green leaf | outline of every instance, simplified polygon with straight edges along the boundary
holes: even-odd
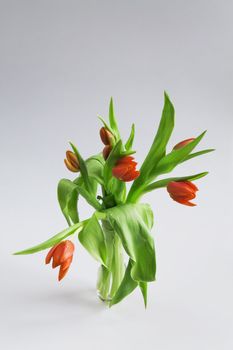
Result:
[[[90,192],[91,191],[91,187],[90,180],[88,174],[88,172],[86,164],[84,160],[79,153],[76,147],[70,142],[70,144],[74,152],[78,159],[80,168],[81,175],[82,175],[85,186],[87,190],[88,191]]]
[[[204,150],[190,154],[186,157],[184,159],[181,163],[182,163],[195,157],[206,154],[210,152],[212,152],[216,150],[214,149],[207,149],[205,150]]]
[[[90,181],[90,184],[91,190],[90,192],[92,197],[93,195],[95,199],[97,191],[97,186],[98,184],[94,177],[89,177]],[[80,187],[82,187],[85,191],[85,187],[82,175],[81,175],[74,180],[73,181],[74,184],[79,186]],[[78,192],[78,187],[77,189]]]
[[[143,191],[143,193],[149,192],[159,188],[162,188],[167,186],[169,182],[174,181],[193,181],[203,177],[207,175],[209,173],[207,172],[204,172],[200,173],[193,175],[181,177],[172,177],[160,180],[153,183],[145,187],[145,188]]]
[[[133,124],[132,123],[131,132],[127,141],[125,145],[125,149],[128,150],[132,149],[133,141],[134,141],[135,131],[135,125]]]
[[[78,191],[81,196],[86,199],[87,202],[93,207],[97,210],[101,210],[102,208],[101,204],[99,203],[94,194],[93,194],[89,192],[82,186],[76,185]]]
[[[80,232],[88,221],[89,220],[84,220],[86,221],[83,221],[73,225],[57,234],[49,239],[38,245],[32,247],[28,249],[24,250],[14,253],[14,255],[22,255],[31,254],[44,250],[53,246],[63,240],[69,236],[73,234],[78,230]]]
[[[103,176],[103,170],[105,162],[104,161],[102,154],[98,154],[89,158],[85,161],[88,173],[89,178],[92,178],[96,180],[99,184],[104,185]]]
[[[96,216],[96,214],[93,214],[93,215],[89,220],[82,231],[78,236],[79,240],[86,250],[98,261],[103,265],[107,267],[107,253],[105,239],[103,231],[101,226],[100,225]]]
[[[161,158],[165,155],[166,147],[172,133],[174,126],[174,117],[175,113],[173,105],[170,100],[167,94],[165,92],[164,97],[164,106],[158,130],[155,137],[151,147],[141,167],[140,171],[140,175],[134,182],[129,192],[127,201],[132,202],[136,202],[137,198],[140,194],[140,190],[152,175],[152,169],[157,165]]]
[[[117,291],[116,293],[110,302],[109,306],[111,307],[112,306],[118,303],[127,296],[134,291],[134,290],[138,285],[138,283],[132,279],[131,274],[132,265],[133,263],[131,259],[130,258],[128,265],[126,269],[125,274],[120,286]]]
[[[124,151],[122,142],[120,139],[115,145],[105,163],[103,172],[105,187],[108,193],[113,193],[115,196],[116,202],[118,203],[123,201],[125,197],[125,193],[126,189],[125,183],[117,179],[112,177],[112,169],[115,165],[118,159],[122,158],[121,157],[129,155],[134,153],[135,152],[130,150],[128,151]]]
[[[112,97],[110,100],[109,109],[109,121],[111,129],[114,131],[114,135],[116,136],[116,141],[120,140],[121,139],[119,130],[116,118],[115,117],[113,102],[113,101]]]
[[[125,202],[126,196],[126,186],[125,182],[118,180],[118,179],[114,177],[110,180],[109,185],[109,191],[114,195],[114,199],[116,204],[122,204]]]
[[[162,158],[154,170],[154,172],[158,175],[170,172],[171,171],[189,155],[192,151],[199,143],[204,136],[206,132],[207,131],[205,131],[191,142],[183,147],[177,150],[173,150],[173,151]]]
[[[175,113],[173,105],[170,100],[167,94],[164,92],[164,109],[163,107],[162,115],[157,133],[155,137],[149,152],[140,170],[142,176],[148,176],[150,172],[164,155],[166,151],[166,147],[172,133],[174,126],[174,117]]]
[[[111,180],[112,176],[112,169],[114,166],[116,162],[121,156],[123,149],[122,141],[121,140],[116,143],[111,152],[105,163],[104,168],[104,182],[107,190],[109,191],[109,181]]]
[[[139,282],[139,285],[141,292],[142,293],[144,302],[145,308],[147,307],[147,282]]]
[[[153,214],[148,204],[124,204],[126,205],[117,206],[106,210],[107,218],[114,230],[119,236],[126,252],[133,261],[134,262],[131,273],[132,278],[136,281],[154,281],[155,279],[156,266],[155,257],[154,241],[150,233],[153,223]]]
[[[120,285],[123,279],[125,271],[125,268],[123,256],[123,249],[121,241],[119,237],[115,233],[114,238],[113,245],[114,245],[113,249],[113,253],[111,266],[112,278],[112,284],[110,294],[110,296],[114,296]]]
[[[115,137],[113,129],[109,126],[101,116],[98,116],[98,117],[103,124],[106,129],[109,130]]]
[[[58,200],[62,211],[66,219],[69,226],[71,225],[71,221],[72,219],[73,223],[78,223],[79,219],[77,208],[78,194],[77,187],[72,181],[65,179],[63,179],[59,181],[57,190]]]

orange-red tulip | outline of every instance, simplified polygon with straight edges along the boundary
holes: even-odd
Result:
[[[52,266],[54,268],[60,266],[60,268],[58,278],[59,281],[64,278],[64,277],[68,271],[69,268],[73,258],[73,254],[75,247],[73,243],[69,240],[65,240],[57,244],[53,247],[51,248],[46,257],[45,262],[47,264],[51,263],[51,259],[53,259]]]
[[[126,156],[119,159],[116,164],[112,170],[112,175],[118,179],[122,181],[127,182],[135,180],[140,174],[140,172],[136,170],[136,166],[137,164],[132,156]]]
[[[185,140],[184,140],[180,142],[174,146],[173,150],[177,150],[185,146],[194,140],[194,138],[190,138]]]
[[[167,190],[171,198],[181,204],[189,206],[193,206],[197,205],[191,202],[189,201],[193,199],[196,197],[196,191],[198,191],[198,189],[194,183],[187,181],[183,181],[177,182],[173,181],[167,184]]]
[[[105,145],[112,145],[113,140],[113,136],[112,134],[107,128],[103,127],[100,130],[100,137],[102,141]]]
[[[103,156],[105,160],[107,159],[112,149],[112,146],[110,145],[106,145],[104,148],[102,154],[103,152]]]
[[[66,166],[70,171],[74,172],[78,172],[80,170],[79,163],[79,162],[76,155],[71,151],[67,151],[66,154],[66,159],[64,159],[64,162]]]

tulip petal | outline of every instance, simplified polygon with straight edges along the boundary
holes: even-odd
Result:
[[[127,173],[129,169],[128,166],[122,165],[119,165],[115,166],[112,170],[112,175],[116,177],[116,178],[120,178],[125,174]]]
[[[140,172],[139,171],[131,170],[125,174],[122,178],[123,181],[127,182],[135,180],[140,174]]]
[[[68,269],[71,264],[73,259],[73,254],[72,256],[65,260],[61,265],[62,269]]]
[[[184,182],[194,191],[198,191],[198,188],[193,182],[189,181]]]
[[[135,159],[131,156],[127,156],[120,158],[117,162],[115,167],[112,170],[112,175],[118,179],[125,182],[131,181],[135,179],[139,176],[140,172],[138,171],[136,171],[136,167],[137,163],[134,161],[132,160]]]
[[[63,264],[61,264],[59,272],[58,279],[60,281],[64,278],[68,271],[73,258],[73,256],[70,257],[70,258],[66,260]]]
[[[49,251],[47,255],[45,260],[45,264],[49,264],[50,263],[53,256],[53,254],[58,244],[57,244],[53,246]]]
[[[102,127],[100,130],[100,137],[102,141],[105,145],[111,145],[113,139],[113,135],[110,133],[111,132],[106,129],[108,128]]]
[[[194,193],[197,191],[197,187],[193,184],[192,183],[187,181],[185,182],[179,182],[171,181],[167,186],[167,188],[168,192],[174,194],[172,195],[184,196],[190,193]],[[191,184],[193,185],[190,185]]]
[[[183,200],[179,199],[180,200],[176,200],[177,202],[184,205],[194,207],[192,206],[196,206],[196,204],[188,201],[186,200],[187,201]]]
[[[173,147],[173,150],[177,150],[183,147],[193,141],[194,141],[195,138],[191,138],[184,140],[180,142]]]
[[[130,156],[127,156],[120,158],[117,162],[116,164],[118,165],[123,164],[131,164],[134,159],[134,157]]]
[[[197,205],[191,202],[189,202],[189,200],[194,198],[195,196],[192,198],[187,198],[180,196],[181,197],[176,196],[172,196],[170,193],[170,197],[175,201],[181,204],[189,206],[195,206]]]
[[[67,168],[72,172],[78,172],[78,169],[71,164],[67,159],[64,159],[64,162]]]
[[[61,264],[62,262],[61,263],[61,258],[65,250],[65,241],[61,241],[63,242],[59,243],[53,253],[53,262],[52,267],[55,268]]]
[[[197,196],[193,193],[185,195],[178,195],[170,194],[170,196],[173,200],[177,201],[176,200],[188,201],[193,199]]]
[[[58,276],[58,281],[60,281],[64,278],[67,273],[69,268],[66,269],[62,269],[62,267],[61,265]]]
[[[66,242],[65,240],[65,249],[64,249],[61,257],[60,258],[60,263],[62,263],[62,264],[68,259],[73,256],[74,251],[75,247],[73,243],[71,241],[67,240]]]

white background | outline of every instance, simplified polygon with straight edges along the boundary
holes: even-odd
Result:
[[[0,344],[3,350],[52,349],[78,348],[83,349],[137,349],[142,348],[162,350],[178,349],[229,350],[233,348],[233,312],[232,202],[232,139],[233,47],[232,1],[59,1],[0,0],[0,155],[1,159],[0,186],[1,237],[0,254],[1,273]],[[11,253],[41,242],[64,228],[66,224],[56,201],[56,184],[61,177],[74,178],[63,166],[64,155],[70,140],[75,142],[83,156],[87,157],[100,151],[102,146],[98,134],[100,124],[96,118],[97,114],[107,115],[109,97],[113,95],[122,134],[126,140],[132,122],[136,123],[136,159],[141,163],[152,141],[161,114],[164,88],[168,91],[176,109],[176,127],[168,148],[183,139],[195,136],[208,129],[200,148],[217,148],[216,152],[190,161],[177,169],[173,174],[187,175],[210,170],[209,176],[196,182],[200,190],[196,199],[197,207],[191,208],[180,205],[171,200],[164,189],[148,195],[144,200],[151,204],[155,214],[154,235],[157,255],[157,282],[150,285],[148,308],[145,312],[140,292],[136,291],[119,305],[109,309],[97,299],[95,289],[97,264],[80,245],[76,239],[76,255],[68,275],[61,283],[57,283],[57,272],[44,265],[45,252],[29,256],[12,257]],[[80,201],[82,219],[88,217],[92,210]]]

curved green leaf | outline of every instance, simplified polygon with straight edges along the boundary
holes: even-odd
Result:
[[[112,150],[108,158],[105,163],[104,168],[103,174],[104,178],[105,187],[108,193],[113,193],[117,204],[119,204],[125,201],[126,191],[126,187],[125,183],[117,179],[112,177],[112,169],[115,165],[118,159],[124,156],[126,156],[135,153],[132,150],[124,151],[123,145],[121,140],[119,140],[115,145]]]
[[[171,171],[189,155],[192,151],[198,144],[204,136],[206,132],[205,130],[202,134],[201,134],[191,142],[183,147],[177,150],[174,150],[162,158],[159,162],[157,166],[152,170],[158,175],[166,173],[167,173]]]
[[[136,202],[139,195],[140,197],[140,190],[148,180],[151,176],[152,169],[156,167],[161,158],[164,157],[166,151],[166,147],[172,133],[174,126],[174,119],[175,111],[173,105],[170,100],[168,96],[165,91],[164,96],[164,105],[160,122],[159,127],[151,147],[140,169],[140,175],[134,182],[130,189],[127,200],[129,202]]]
[[[120,140],[121,139],[119,130],[116,118],[115,117],[113,101],[112,97],[110,100],[109,109],[109,120],[110,126],[114,132],[114,134],[116,137],[116,141]]]
[[[120,285],[123,279],[125,271],[125,268],[123,256],[123,249],[121,241],[118,235],[114,234],[113,249],[113,253],[111,267],[112,279],[112,283],[111,287],[110,296],[114,296]]]
[[[59,203],[62,211],[66,219],[69,226],[71,225],[71,221],[72,219],[73,223],[77,223],[79,220],[78,212],[77,208],[78,194],[77,187],[72,181],[65,179],[61,179],[58,184],[57,193]]]
[[[89,220],[84,220],[86,221],[83,221],[73,225],[57,234],[49,239],[40,244],[24,250],[14,253],[14,255],[22,255],[31,254],[44,250],[53,246],[63,240],[69,236],[73,234],[78,230],[81,231],[85,225],[88,221]]]
[[[133,141],[134,141],[135,131],[135,125],[133,124],[132,123],[131,132],[127,141],[125,145],[125,149],[128,150],[132,149]]]
[[[102,154],[98,154],[89,158],[85,161],[87,168],[89,177],[95,179],[99,184],[104,185],[103,176],[103,170],[105,162],[104,161]]]
[[[80,170],[85,186],[87,190],[87,191],[91,192],[91,188],[90,179],[88,173],[87,167],[85,162],[83,158],[81,156],[74,144],[73,145],[70,141],[70,144],[74,152],[77,157],[79,162]]]
[[[105,128],[111,132],[114,136],[115,137],[113,129],[106,123],[102,116],[98,116],[98,117],[103,124]]]
[[[147,307],[147,282],[139,282],[139,285],[141,292],[142,293],[144,302],[145,308]]]
[[[102,208],[101,204],[99,203],[94,194],[93,194],[89,192],[82,186],[76,185],[78,191],[81,196],[86,199],[87,202],[93,207],[97,210],[101,210]]]
[[[104,234],[101,226],[100,225],[96,216],[96,214],[93,214],[93,215],[78,236],[79,240],[86,250],[98,261],[103,265],[107,267],[107,252]]]
[[[180,177],[172,177],[160,180],[153,183],[145,187],[145,188],[143,191],[143,193],[149,192],[153,190],[167,186],[169,182],[174,181],[193,181],[203,177],[207,175],[209,173],[207,172],[203,172],[198,174],[188,176]]]
[[[121,140],[116,143],[111,152],[105,163],[104,168],[104,173],[103,171],[104,178],[104,182],[107,190],[110,192],[109,185],[109,183],[112,177],[112,169],[114,166],[116,162],[121,156],[123,149],[122,141]]]
[[[138,286],[138,283],[134,280],[132,279],[131,274],[132,265],[133,263],[131,259],[130,259],[127,267],[125,273],[124,277],[116,293],[110,302],[109,306],[111,307],[112,306],[118,303],[131,293],[135,290],[134,289]]]
[[[147,282],[155,280],[156,265],[155,258],[154,242],[150,232],[153,222],[153,214],[148,204],[126,204],[107,209],[105,212],[110,223],[114,230],[119,236],[126,252],[133,261],[134,263],[132,267],[131,275],[134,280]]]
[[[186,157],[184,159],[181,163],[182,163],[195,157],[209,153],[215,151],[215,149],[208,149],[200,151],[190,154]]]

